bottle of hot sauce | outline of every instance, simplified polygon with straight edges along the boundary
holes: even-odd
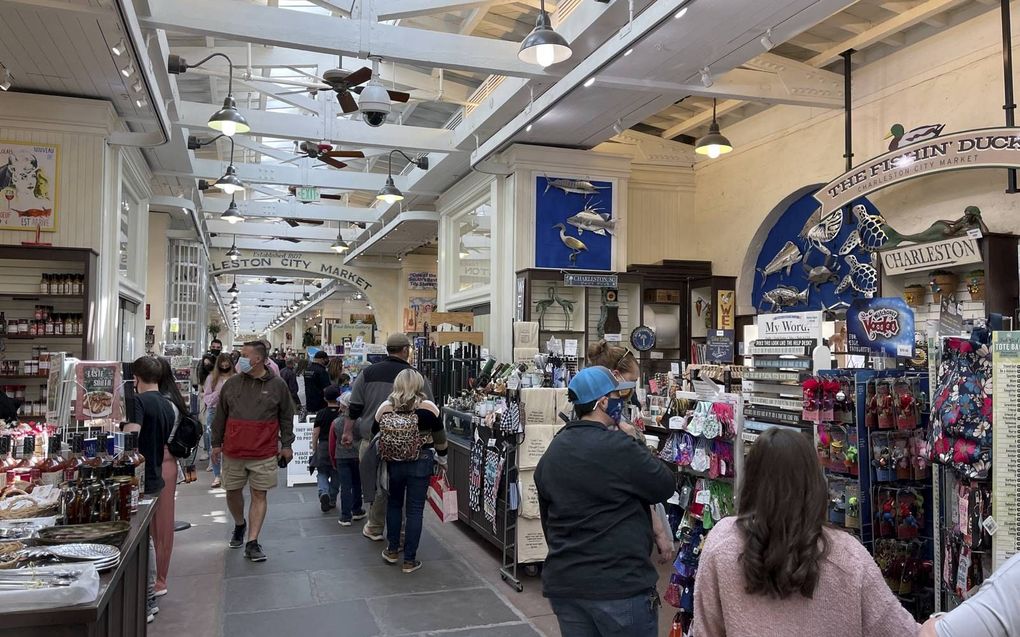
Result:
[[[40,482],[44,485],[59,485],[64,479],[64,471],[66,464],[64,460],[61,456],[61,438],[59,434],[55,434],[49,438],[49,447],[47,457],[40,463],[38,467],[40,471]]]
[[[144,480],[145,460],[138,450],[138,432],[125,433],[124,450],[114,458],[114,467],[123,467],[123,475],[132,475],[131,511],[137,511],[141,492],[144,488]]]
[[[91,457],[86,457],[84,464],[91,467],[99,467],[108,461],[107,437],[107,433],[101,431],[96,434],[96,455]]]
[[[84,462],[82,455],[84,436],[80,434],[72,435],[70,440],[71,450],[71,455],[66,462],[64,468],[64,481],[69,482],[77,480],[79,468]]]
[[[18,465],[19,468],[35,468],[42,462],[42,458],[41,458],[35,454],[35,436],[25,436],[23,440],[23,452],[21,460]]]

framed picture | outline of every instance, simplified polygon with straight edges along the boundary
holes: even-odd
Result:
[[[613,235],[616,229],[613,206],[613,183],[609,181],[590,181],[586,178],[548,174],[536,178],[535,243],[535,267],[557,269],[612,270]]]
[[[0,225],[0,229],[23,230],[34,231],[37,227],[44,231],[55,231],[59,176],[59,146],[46,144],[27,144],[0,140]]]

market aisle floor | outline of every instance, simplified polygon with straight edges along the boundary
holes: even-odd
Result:
[[[361,526],[339,527],[335,511],[321,513],[313,486],[274,489],[270,495],[269,517],[260,538],[269,560],[258,565],[245,561],[242,551],[225,547],[231,526],[222,490],[208,490],[211,474],[203,471],[198,482],[178,487],[176,519],[191,522],[192,528],[177,533],[167,595],[159,600],[160,612],[148,633],[154,637],[177,637],[185,633],[205,637],[278,637],[289,634],[341,635],[345,637],[413,635],[490,635],[494,637],[559,636],[559,632],[537,578],[525,578],[525,591],[519,594],[499,579],[497,554],[458,525],[441,525],[426,511],[426,526],[419,553],[425,567],[410,576],[381,561],[382,542],[371,542],[361,536]]]

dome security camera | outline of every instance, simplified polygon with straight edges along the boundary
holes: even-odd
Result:
[[[362,90],[359,101],[359,106],[363,119],[369,126],[378,127],[383,125],[392,109],[391,102],[388,92],[378,81],[373,79]]]

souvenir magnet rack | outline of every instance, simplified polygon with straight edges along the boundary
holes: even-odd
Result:
[[[524,587],[518,576],[518,532],[517,517],[522,495],[518,492],[519,476],[517,464],[517,451],[524,439],[524,429],[518,412],[516,431],[502,430],[498,444],[503,445],[506,455],[504,475],[500,489],[500,501],[503,506],[503,518],[501,526],[502,538],[502,562],[500,572],[501,578],[518,592],[522,592]],[[506,397],[509,410],[512,403],[519,410],[520,390],[508,388]],[[511,489],[517,493],[516,507],[511,502]]]

